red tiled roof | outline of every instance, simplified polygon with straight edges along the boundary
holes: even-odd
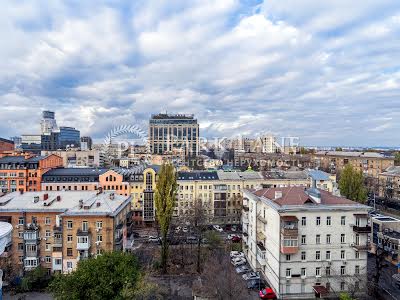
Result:
[[[302,205],[308,202],[314,204],[318,203],[310,197],[304,187],[284,187],[282,188],[267,188],[258,190],[252,193],[259,197],[264,197],[268,199],[272,200],[277,204],[281,206],[288,205]],[[330,205],[344,205],[348,204],[351,205],[356,203],[348,199],[341,197],[335,196],[328,192],[327,191],[319,190],[321,195],[321,204]],[[282,197],[275,199],[275,192],[282,192]]]

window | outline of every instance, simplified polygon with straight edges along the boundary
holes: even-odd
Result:
[[[72,269],[72,262],[67,262],[67,267],[68,269]]]
[[[45,225],[50,225],[51,223],[51,218],[50,217],[46,217],[45,220]]]
[[[316,277],[320,277],[321,275],[321,271],[320,273],[321,269],[320,267],[317,267],[315,272],[316,276]]]
[[[341,250],[341,259],[345,259],[346,254],[345,256],[345,250]]]
[[[24,244],[22,243],[18,243],[18,251],[23,251],[24,249]]]
[[[301,238],[301,243],[302,245],[306,245],[306,235],[302,235]]]
[[[343,291],[345,290],[345,282],[342,281],[340,284],[340,290]]]
[[[306,268],[301,268],[301,277],[306,277]]]
[[[51,257],[50,256],[46,256],[45,259],[46,264],[47,263],[51,263]]]
[[[341,244],[344,244],[346,242],[346,238],[345,234],[341,234]]]
[[[326,260],[331,260],[331,252],[330,251],[326,251]]]
[[[67,248],[67,256],[73,256],[73,253],[72,248]]]
[[[341,266],[340,273],[341,275],[345,275],[346,271],[345,270],[345,266]]]
[[[24,232],[20,231],[18,233],[18,238],[23,238],[23,233]]]
[[[96,255],[101,255],[102,249],[96,249]]]
[[[72,229],[73,227],[73,222],[71,221],[67,221],[67,229]]]
[[[286,277],[289,278],[291,277],[291,270],[292,269],[288,268],[286,270]]]
[[[316,260],[320,260],[321,258],[321,256],[320,251],[316,251],[316,257],[315,255],[316,259]]]
[[[301,224],[302,226],[306,226],[306,217],[302,217]]]
[[[326,244],[331,244],[331,236],[332,235],[328,234],[326,236]]]
[[[355,258],[358,259],[360,258],[360,254],[359,251],[355,251]]]
[[[102,236],[103,235],[97,235],[97,242],[102,242],[103,241]]]
[[[283,243],[284,247],[296,247],[298,246],[298,242],[297,238],[284,238]]]
[[[56,258],[55,261],[55,265],[61,265],[62,263],[62,259],[60,258]]]
[[[86,221],[82,221],[82,231],[88,231],[88,222]]]
[[[306,253],[307,252],[303,251],[301,253],[301,260],[304,261],[306,260]]]
[[[331,216],[328,216],[326,219],[326,224],[327,226],[331,226]]]
[[[319,226],[321,225],[321,217],[316,217],[316,225]]]
[[[73,241],[73,236],[71,235],[67,235],[67,242],[70,243]]]
[[[325,270],[326,272],[326,276],[330,276],[331,274],[331,269],[328,265]]]
[[[101,229],[102,227],[102,221],[97,221],[96,223],[96,227],[97,229]]]
[[[320,244],[321,242],[320,235],[318,235],[320,234],[316,235],[316,244]]]
[[[344,225],[342,226],[346,225],[346,216],[341,216],[341,225]]]
[[[360,274],[360,267],[361,266],[357,265],[355,267],[355,274],[358,275]]]
[[[24,218],[23,217],[19,217],[18,221],[18,225],[24,225]]]
[[[51,237],[51,231],[50,230],[46,230],[45,233],[45,237],[47,238]]]
[[[51,251],[51,244],[50,243],[46,243],[45,246],[45,251]]]

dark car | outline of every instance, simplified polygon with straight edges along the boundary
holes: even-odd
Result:
[[[139,238],[140,236],[138,232],[132,232],[133,239],[134,238]]]
[[[247,288],[250,289],[256,289],[260,290],[265,288],[266,286],[266,282],[261,279],[253,279],[255,280],[251,280],[247,281]]]

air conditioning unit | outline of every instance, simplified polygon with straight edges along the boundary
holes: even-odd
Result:
[[[42,239],[46,241],[47,241],[47,240],[46,236],[45,238]]]
[[[96,228],[96,232],[100,232],[101,228]]]
[[[18,229],[19,227],[19,225],[17,225],[14,227]]]

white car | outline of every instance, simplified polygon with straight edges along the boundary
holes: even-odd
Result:
[[[175,229],[175,233],[179,233],[181,231],[181,227],[179,226],[178,225]]]
[[[234,225],[231,227],[231,231],[236,232],[237,231],[237,227],[238,226]]]
[[[233,259],[234,258],[245,258],[244,254],[243,252],[235,251],[231,251],[230,253],[230,257]]]
[[[154,236],[149,236],[148,238],[148,242],[159,242],[162,240],[158,237]]]
[[[244,265],[240,266],[236,268],[236,273],[240,274],[245,273],[251,272],[252,271],[248,266]]]
[[[249,273],[244,274],[243,273],[242,278],[247,281],[248,280],[255,280],[260,279],[260,277],[257,273],[253,272],[251,272]]]
[[[218,225],[213,225],[214,230],[215,230],[219,232],[223,232],[223,229]]]
[[[246,259],[242,258],[233,258],[231,261],[232,264],[236,267],[243,265],[247,263]]]

